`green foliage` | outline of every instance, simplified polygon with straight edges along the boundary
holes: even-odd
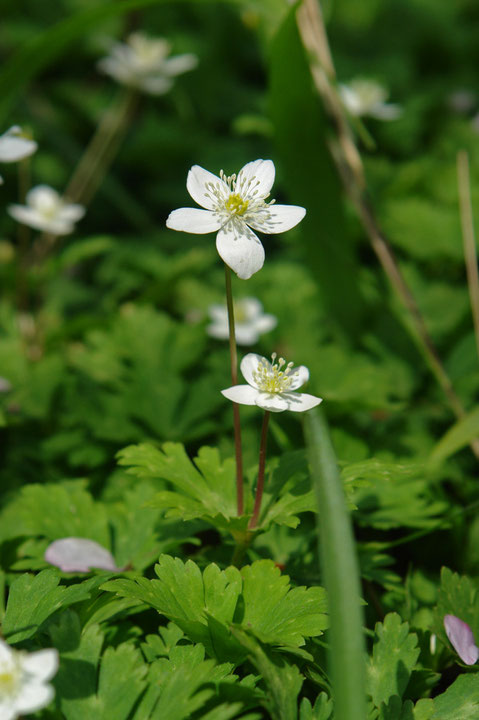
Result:
[[[45,621],[60,609],[89,598],[91,589],[96,585],[100,584],[101,580],[97,579],[88,580],[82,583],[68,587],[61,586],[59,574],[57,570],[44,570],[36,576],[25,574],[17,578],[11,585],[7,606],[2,625],[3,633],[10,643],[16,643],[31,637],[41,628]]]
[[[237,663],[244,661],[245,652],[231,633],[232,627],[238,626],[252,632],[263,642],[276,647],[283,646],[302,647],[305,637],[320,635],[327,626],[325,595],[323,588],[289,587],[287,576],[283,576],[271,561],[258,561],[240,571],[231,566],[222,572],[215,564],[208,565],[203,573],[191,559],[185,563],[164,554],[155,568],[159,580],[148,580],[142,577],[136,580],[120,579],[105,583],[102,588],[123,597],[134,598],[146,603],[180,627],[190,640],[203,643],[208,654],[222,662],[229,658]]]
[[[391,613],[386,616],[384,623],[377,623],[375,630],[376,638],[373,649],[373,653],[368,668],[368,690],[376,707],[386,704],[395,696],[402,698],[419,655],[419,649],[417,645],[417,635],[409,633],[409,623],[401,623],[401,618],[395,613]]]

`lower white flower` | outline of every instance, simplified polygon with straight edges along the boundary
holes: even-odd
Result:
[[[241,371],[248,385],[236,385],[221,391],[224,396],[236,403],[248,405],[256,405],[267,411],[278,412],[289,410],[296,412],[303,412],[311,409],[321,403],[322,399],[309,394],[294,392],[309,380],[309,370],[304,366],[293,367],[293,363],[287,363],[282,357],[277,360],[277,354],[273,353],[271,363],[265,358],[253,353],[249,353],[242,359],[240,367]]]
[[[204,234],[217,231],[216,246],[220,257],[240,278],[247,279],[260,270],[264,262],[264,249],[259,239],[251,229],[270,234],[276,234],[289,230],[298,224],[305,216],[306,210],[299,206],[275,204],[274,200],[267,202],[275,177],[274,163],[270,160],[259,159],[245,165],[237,175],[227,176],[221,170],[219,178],[196,164],[190,169],[187,179],[187,189],[192,198],[204,209],[180,208],[170,213],[166,223],[167,227],[175,230],[199,234]]]
[[[271,314],[264,313],[262,303],[255,298],[245,297],[234,302],[235,332],[236,341],[240,345],[251,345],[258,341],[260,335],[273,329],[277,324],[277,318]],[[207,327],[207,332],[210,336],[220,339],[229,339],[229,324],[227,306],[215,304],[209,307],[208,311],[212,322]]]
[[[17,221],[30,227],[56,235],[66,235],[75,231],[74,223],[82,218],[85,213],[85,208],[81,205],[67,202],[52,188],[46,185],[38,185],[30,190],[26,196],[26,205],[12,204],[8,207],[9,214]]]
[[[185,54],[169,57],[171,46],[169,42],[162,38],[151,38],[142,33],[132,33],[125,43],[117,43],[113,45],[109,56],[99,61],[98,68],[103,72],[111,76],[118,82],[138,89],[153,95],[160,95],[166,93],[172,86],[174,77],[192,69],[197,66],[197,57],[193,54]]]
[[[54,696],[54,688],[47,683],[56,673],[58,669],[58,652],[54,649],[46,649],[31,653],[16,650],[0,639],[0,720],[14,720],[21,715],[33,713],[49,704]]]
[[[36,142],[22,134],[22,129],[18,126],[13,126],[0,137],[0,162],[7,163],[17,162],[31,155],[36,151],[38,146]],[[0,176],[0,183],[3,183],[3,179]]]
[[[389,93],[382,85],[372,80],[368,79],[357,78],[353,80],[348,84],[339,84],[339,94],[344,105],[350,114],[357,117],[368,116],[372,117],[376,119],[388,121],[397,119],[402,114],[402,109],[398,104],[385,103]]]

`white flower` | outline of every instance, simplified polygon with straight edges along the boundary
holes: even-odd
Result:
[[[385,102],[388,96],[388,91],[380,84],[372,80],[358,78],[353,80],[348,84],[339,84],[339,90],[340,96],[344,105],[350,114],[357,117],[368,116],[381,120],[395,120],[401,115],[402,111],[401,107],[396,104],[390,104]]]
[[[245,165],[238,174],[227,177],[222,170],[219,178],[196,164],[190,169],[187,179],[187,189],[192,198],[204,209],[182,208],[173,211],[168,218],[166,224],[170,229],[200,234],[218,231],[216,242],[218,253],[225,263],[242,279],[247,279],[263,267],[264,260],[264,249],[259,239],[250,228],[270,234],[280,233],[292,228],[302,220],[306,212],[303,207],[288,205],[276,205],[274,200],[267,202],[275,175],[274,163],[270,160],[259,159]]]
[[[243,359],[240,366],[241,371],[248,384],[233,386],[225,390],[221,391],[224,396],[236,403],[248,405],[256,405],[267,411],[278,412],[289,410],[296,412],[306,411],[320,404],[323,399],[304,393],[293,392],[309,380],[309,371],[305,366],[293,367],[293,363],[286,364],[285,360],[280,357],[276,363],[276,352],[272,356],[272,364],[265,358],[253,353],[248,353]]]
[[[64,572],[89,572],[90,569],[95,568],[109,570],[115,572],[119,570],[111,553],[105,548],[95,541],[88,539],[76,537],[67,537],[52,542],[47,548],[45,552],[45,560],[49,563],[59,568]]]
[[[26,205],[11,204],[8,208],[8,212],[15,220],[30,227],[56,235],[65,235],[74,232],[74,223],[82,218],[85,213],[85,209],[82,205],[65,202],[54,189],[46,185],[38,185],[30,190],[26,196]]]
[[[469,625],[456,616],[450,614],[446,614],[443,620],[447,636],[456,651],[463,662],[468,665],[472,665],[476,663],[479,657],[479,649],[476,645],[473,633]]]
[[[17,126],[13,126],[0,137],[0,162],[8,163],[17,162],[31,155],[36,151],[38,146],[36,142],[22,135],[21,127]],[[3,183],[3,179],[0,176],[0,183]]]
[[[98,68],[115,79],[119,83],[136,88],[152,95],[160,95],[166,93],[172,86],[174,77],[192,69],[197,66],[197,57],[193,54],[185,54],[169,57],[171,46],[169,42],[162,38],[151,38],[141,33],[132,33],[125,43],[118,43],[113,45],[109,56],[99,61]]]
[[[235,301],[234,305],[235,327],[235,335],[237,343],[241,345],[251,345],[257,342],[260,335],[269,331],[277,325],[277,320],[275,316],[263,313],[263,307],[258,299],[246,297]],[[229,331],[228,312],[226,306],[214,304],[210,306],[208,311],[212,322],[206,329],[209,335],[218,339],[229,339]]]
[[[47,649],[28,654],[28,653],[16,650],[0,639],[0,719],[5,720],[14,720],[21,715],[33,713],[49,704],[54,696],[54,688],[47,682],[56,674],[58,667],[58,652],[54,649]]]

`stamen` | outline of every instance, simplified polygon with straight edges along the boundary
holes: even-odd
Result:
[[[281,356],[276,363],[277,353],[272,353],[272,363],[270,364],[263,358],[260,362],[257,369],[253,374],[253,378],[259,390],[272,394],[287,392],[290,388],[294,379],[297,375],[297,371],[291,374],[293,363],[291,362],[287,364],[285,370],[281,369],[285,366],[286,362]]]

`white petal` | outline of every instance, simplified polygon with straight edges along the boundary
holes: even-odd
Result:
[[[249,322],[262,314],[263,308],[262,303],[256,298],[248,297],[244,297],[237,301],[236,305],[244,314],[248,318]]]
[[[290,393],[282,393],[281,396],[287,403],[287,409],[294,412],[303,412],[309,410],[318,405],[322,402],[322,398],[319,398],[306,393],[298,393],[294,392]]]
[[[256,400],[256,404],[263,409],[272,412],[282,412],[289,409],[289,405],[287,401],[282,394],[259,392]]]
[[[382,103],[372,107],[369,112],[370,116],[377,119],[387,121],[391,121],[396,119],[401,116],[402,112],[402,107],[396,104]]]
[[[239,404],[250,405],[255,405],[258,394],[258,390],[248,385],[236,385],[221,391],[224,396],[234,402]]]
[[[86,211],[85,207],[79,204],[69,203],[65,203],[63,207],[61,207],[58,217],[59,220],[70,223],[74,223],[84,217]]]
[[[63,235],[70,234],[74,230],[73,226],[69,223],[62,222],[55,219],[51,220],[47,220],[39,214],[37,210],[26,206],[12,204],[7,207],[9,214],[17,221],[34,229],[49,232],[55,235]]]
[[[235,324],[235,335],[237,344],[242,345],[252,345],[257,342],[259,338],[259,334],[254,325],[250,324]]]
[[[290,374],[292,377],[292,382],[289,389],[292,391],[297,389],[306,383],[309,379],[309,371],[307,367],[303,366],[299,366],[295,368],[293,367]]]
[[[22,686],[21,693],[15,702],[15,706],[18,712],[22,714],[35,712],[49,704],[54,699],[54,691],[53,686],[29,683]]]
[[[235,222],[230,222],[222,228],[218,233],[216,241],[216,245],[219,255],[228,266],[242,279],[248,279],[255,273],[261,269],[264,263],[265,256],[263,247],[258,237],[247,227],[245,223],[238,220]]]
[[[213,323],[207,326],[206,330],[207,334],[214,338],[224,340],[229,338],[229,329],[227,321],[223,323]]]
[[[58,651],[54,649],[44,649],[24,656],[22,659],[22,668],[35,677],[38,682],[46,682],[52,678],[57,672],[59,663]]]
[[[254,375],[257,371],[260,364],[265,363],[269,367],[271,367],[269,362],[263,357],[255,353],[249,353],[243,357],[240,365],[240,369],[243,376],[249,385],[257,389],[256,381],[254,379]]]
[[[268,332],[277,326],[277,319],[274,315],[270,314],[265,314],[254,320],[254,328],[260,335],[264,333]]]
[[[225,183],[218,177],[198,165],[194,165],[188,172],[187,181],[187,189],[191,197],[202,207],[212,210],[216,207],[216,203],[212,199],[207,185],[214,184],[226,198],[229,194]]]
[[[250,197],[254,191],[256,197],[265,197],[269,195],[275,178],[275,167],[273,162],[269,160],[258,159],[245,165],[239,172],[236,183],[236,190],[244,197]]]
[[[226,305],[215,304],[211,304],[208,309],[208,313],[212,321],[219,323],[228,323],[228,313]]]
[[[42,184],[36,186],[29,191],[26,196],[26,204],[32,206],[49,206],[57,205],[60,199],[58,192],[49,186]]]
[[[11,700],[7,699],[0,699],[0,717],[3,720],[16,720],[18,717],[15,707],[12,706]]]
[[[173,81],[164,77],[148,77],[144,78],[140,77],[138,78],[134,77],[128,83],[152,95],[162,95],[168,92],[173,85]]]
[[[162,67],[163,71],[168,75],[172,77],[193,69],[197,66],[198,62],[197,56],[191,53],[186,53],[169,58],[164,61]]]
[[[205,234],[219,230],[221,226],[221,222],[214,213],[209,210],[202,210],[194,208],[181,208],[171,212],[166,221],[166,226],[171,229],[186,232],[197,234]]]
[[[295,226],[304,218],[306,211],[303,207],[292,205],[278,205],[274,204],[265,210],[261,210],[246,217],[246,222],[253,228],[259,231],[269,234],[275,234],[287,231]]]
[[[49,545],[45,553],[45,560],[51,564],[58,567],[65,572],[87,572],[92,568],[97,568],[114,571],[118,570],[113,557],[109,551],[96,542],[85,538],[70,537],[60,539],[55,541]]]
[[[18,126],[13,126],[5,133],[0,138],[0,162],[16,162],[25,158],[31,155],[36,151],[38,146],[36,142],[20,136],[21,130]]]
[[[10,662],[13,655],[14,651],[5,641],[0,638],[0,663],[5,664]]]

